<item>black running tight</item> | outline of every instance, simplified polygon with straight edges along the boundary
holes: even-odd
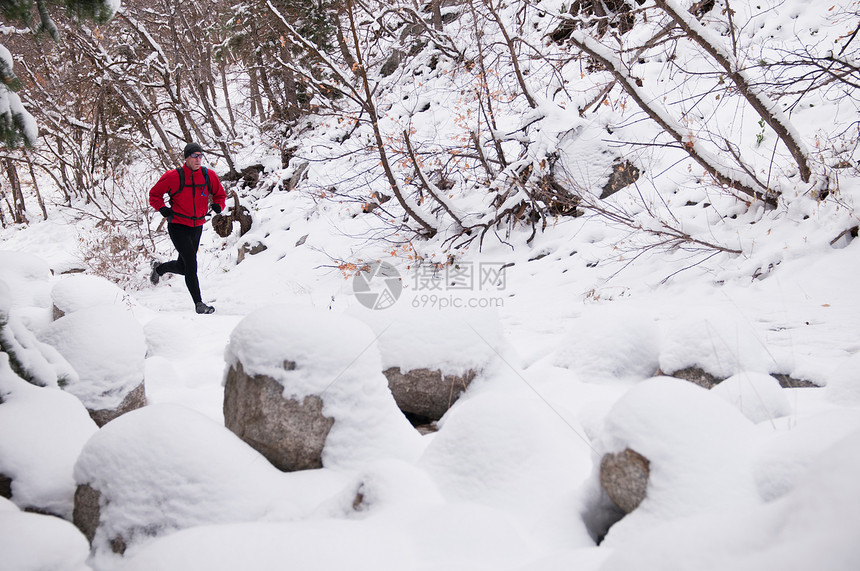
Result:
[[[157,271],[160,276],[166,273],[172,273],[184,275],[187,288],[195,304],[202,300],[197,273],[197,250],[198,250],[203,228],[202,226],[193,227],[169,222],[168,227],[169,235],[178,253],[178,259],[166,262],[157,267]]]

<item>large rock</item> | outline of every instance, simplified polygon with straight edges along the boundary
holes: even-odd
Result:
[[[52,304],[52,313],[55,320],[79,310],[92,307],[122,304],[128,297],[126,293],[114,283],[99,276],[81,274],[66,277],[58,282],[51,290]]]
[[[665,372],[658,370],[655,376],[659,376],[664,375],[688,381],[707,389],[711,389],[721,384],[728,377],[716,376],[698,366],[689,366],[670,372]],[[778,383],[782,388],[798,388],[819,387],[815,383],[801,379],[796,379],[786,374],[776,373],[771,375]]]
[[[112,420],[123,414],[142,407],[146,405],[146,401],[145,386],[143,380],[138,386],[126,394],[120,404],[113,408],[99,409],[94,410],[88,409],[90,416],[100,428]]]
[[[432,370],[425,368],[414,369],[402,372],[400,367],[390,367],[384,371],[389,387],[400,410],[405,413],[410,420],[416,421],[427,420],[434,421],[440,419],[467,388],[476,375],[475,370],[470,370],[462,375],[444,375],[440,369]]]
[[[11,478],[4,474],[0,473],[0,497],[4,497],[8,499],[12,497],[11,484],[12,486],[12,478]]]
[[[612,501],[626,513],[630,513],[643,501],[646,496],[650,470],[650,463],[648,459],[628,448],[621,452],[605,454],[601,460],[600,469],[600,484]]]
[[[144,364],[147,347],[142,327],[132,315],[118,306],[112,305],[83,308],[61,317],[39,332],[41,340],[55,348],[73,368],[78,378],[65,379],[60,386],[80,399],[100,426],[121,414],[145,405]]]
[[[658,371],[654,376],[660,376],[664,375],[688,381],[703,388],[710,389],[721,383],[724,379],[711,374],[699,367],[694,366],[690,366],[668,373]]]
[[[500,323],[496,314],[490,310],[458,312],[456,320],[440,311],[432,311],[402,304],[385,310],[356,310],[355,316],[374,329],[382,360],[383,371],[398,407],[414,423],[439,420],[465,391],[475,379],[499,364],[499,356],[505,353],[507,347]],[[477,282],[479,276],[471,276]]]
[[[387,386],[372,330],[354,318],[324,310],[284,305],[263,308],[245,317],[232,332],[225,356],[227,364],[223,410],[226,426],[282,470],[296,470],[321,467],[354,467],[372,460],[391,457],[413,459],[420,453],[420,437],[401,414]]]
[[[77,486],[74,498],[73,524],[84,534],[88,541],[92,544],[100,523],[101,509],[100,505],[102,496],[101,492],[86,484]],[[126,540],[119,534],[109,540],[111,551],[118,554],[124,554],[127,546]]]
[[[79,400],[72,395],[55,387],[40,387],[32,385],[12,372],[5,354],[0,353],[0,393],[4,396],[0,407],[0,496],[11,499],[20,509],[72,519],[74,488],[73,467],[85,443],[98,429]]]
[[[77,485],[74,498],[73,523],[85,536],[91,544],[99,524],[100,516],[100,505],[101,493],[93,488],[89,484]]]
[[[302,484],[275,469],[258,453],[218,422],[185,406],[157,403],[125,414],[96,431],[80,451],[74,466],[74,511],[70,518],[90,540],[94,557],[130,550],[141,543],[185,529],[203,526],[258,521],[269,518],[276,520],[297,519],[343,488],[346,481],[336,477],[329,483]]]
[[[322,467],[322,453],[326,438],[335,420],[322,415],[323,400],[317,395],[307,395],[303,400],[283,398],[283,386],[267,375],[248,375],[240,363],[229,368],[225,384],[224,411],[225,426],[258,451],[280,470],[289,471],[318,468]]]

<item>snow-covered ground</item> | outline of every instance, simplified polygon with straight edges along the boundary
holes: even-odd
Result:
[[[212,253],[217,237],[208,229],[200,263],[204,297],[218,308],[213,316],[196,315],[180,277],[168,277],[157,286],[126,293],[87,275],[51,275],[47,268],[74,265],[73,254],[63,250],[65,228],[47,223],[4,236],[2,300],[11,322],[50,343],[52,296],[90,324],[103,346],[75,360],[88,371],[96,358],[105,376],[127,367],[135,336],[119,326],[115,339],[99,330],[106,322],[89,306],[113,305],[132,316],[145,340],[145,380],[149,405],[96,430],[78,401],[62,390],[29,386],[12,373],[4,356],[0,369],[0,472],[15,476],[14,501],[70,516],[75,479],[111,483],[117,501],[102,512],[116,530],[147,521],[149,533],[133,537],[123,559],[102,547],[88,563],[96,569],[366,568],[371,569],[591,569],[856,568],[860,555],[855,539],[860,529],[860,356],[859,244],[816,248],[784,261],[763,280],[736,279],[719,284],[697,275],[656,286],[667,266],[651,265],[619,274],[606,286],[569,251],[587,249],[594,237],[582,231],[543,244],[548,256],[499,248],[468,261],[476,266],[513,263],[493,289],[425,290],[418,276],[404,275],[402,295],[391,309],[367,310],[354,295],[352,282],[326,266],[324,218],[268,242],[269,249],[230,267]],[[388,362],[489,363],[432,434],[404,438],[401,413],[372,389],[363,390],[395,430],[349,430],[356,442],[339,442],[322,470],[283,475],[222,426],[223,381],[231,334],[254,346],[254,328],[264,331],[259,350],[280,326],[286,339],[311,339],[320,356],[330,352],[360,367]],[[84,568],[88,547],[82,535],[54,517],[26,513],[5,499],[0,514],[3,569],[34,569],[58,559],[69,569]],[[635,448],[652,462],[648,498],[597,546],[588,529],[602,514],[595,467],[602,453]],[[680,380],[651,376],[696,364],[729,379],[711,391]],[[823,388],[782,389],[768,372],[814,381]],[[344,331],[365,332],[350,341],[329,334],[339,319]],[[315,383],[327,383],[334,373],[321,364]],[[62,359],[55,356],[43,366],[62,372]],[[293,234],[310,236],[301,247]],[[335,382],[358,382],[347,374]],[[104,363],[111,353],[125,358]]]

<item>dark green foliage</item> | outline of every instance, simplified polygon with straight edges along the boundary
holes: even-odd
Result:
[[[80,19],[89,19],[100,23],[108,20],[113,14],[113,9],[107,0],[0,0],[0,13],[2,17],[0,24],[15,24],[29,26],[35,33],[46,33],[58,41],[59,35],[56,26],[50,16],[49,6],[64,6],[69,13]],[[10,62],[0,56],[0,144],[10,148],[18,147],[23,143],[28,146],[35,144],[35,130],[32,126],[33,119],[21,106],[17,96],[12,94],[21,88],[21,82],[15,75]],[[34,11],[38,16],[38,24],[34,25]]]
[[[0,352],[5,353],[9,359],[9,365],[13,372],[23,379],[31,383],[36,384],[33,378],[26,370],[17,358],[15,354],[8,345],[5,336],[4,330],[7,324],[6,316],[0,313]]]
[[[17,148],[23,143],[30,147],[36,142],[25,135],[27,132],[26,128],[27,122],[32,119],[27,117],[23,113],[14,111],[10,109],[0,115],[0,143],[9,148]],[[9,97],[5,94],[0,94],[0,98]],[[0,87],[1,91],[6,87]]]
[[[303,36],[311,41],[325,52],[330,51],[334,45],[337,3],[330,0],[281,0],[273,2],[282,14],[290,20],[292,24]]]
[[[34,5],[41,21],[37,29],[48,26],[45,17],[49,19],[49,7],[54,6],[64,6],[68,12],[81,19],[86,19],[101,23],[107,21],[113,14],[110,3],[102,0],[0,0],[0,9],[4,22],[15,22],[29,26],[33,26],[34,10]]]
[[[66,0],[64,3],[69,12],[73,14],[80,19],[92,20],[97,23],[103,23],[109,20],[113,16],[113,12],[109,2],[102,0]]]

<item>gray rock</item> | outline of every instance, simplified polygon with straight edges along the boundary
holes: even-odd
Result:
[[[127,394],[118,407],[114,409],[106,409],[94,410],[88,409],[90,416],[100,428],[115,418],[125,413],[142,407],[146,405],[146,399],[144,382],[142,380],[139,385]]]
[[[0,497],[11,499],[12,495],[11,488],[12,480],[13,479],[4,474],[0,473]]]
[[[407,414],[431,420],[439,420],[466,389],[476,375],[476,371],[470,370],[461,376],[455,375],[445,375],[439,370],[432,370],[424,368],[410,370],[403,373],[399,367],[392,367],[385,370],[384,374],[388,380],[389,387],[400,410]]]
[[[808,380],[794,378],[786,374],[778,373],[772,375],[779,383],[782,388],[820,388],[820,386]]]
[[[238,249],[237,264],[241,263],[247,255],[256,255],[266,250],[268,246],[258,241],[253,244],[247,242],[241,245]]]
[[[283,397],[283,386],[272,378],[264,375],[247,375],[239,364],[230,368],[227,373],[223,408],[226,427],[268,459],[274,466],[283,471],[292,471],[322,467],[322,453],[327,436],[334,422],[333,418],[325,417],[322,413],[323,400],[317,395],[309,395],[301,402]]]
[[[602,189],[600,199],[604,199],[637,181],[641,170],[629,161],[621,161],[620,159],[613,164],[613,168],[608,180]]]
[[[99,524],[100,518],[100,503],[101,493],[97,490],[88,485],[79,485],[76,489],[74,499],[73,522],[76,527],[83,533],[91,544]]]
[[[383,65],[380,72],[383,77],[387,77],[395,72],[402,62],[405,54],[401,50],[395,49]]]
[[[100,523],[101,513],[100,504],[102,496],[101,492],[88,485],[79,485],[76,490],[74,500],[73,523],[84,535],[91,545]],[[125,539],[120,535],[110,540],[111,550],[115,553],[123,555],[127,547]]]
[[[665,375],[688,381],[707,389],[710,389],[726,379],[717,377],[698,367],[689,367],[669,373]],[[658,375],[664,374],[658,371]]]
[[[619,453],[610,453],[603,456],[600,466],[600,484],[612,501],[626,513],[630,513],[639,505],[646,496],[650,470],[650,463],[648,459],[629,448]]]

